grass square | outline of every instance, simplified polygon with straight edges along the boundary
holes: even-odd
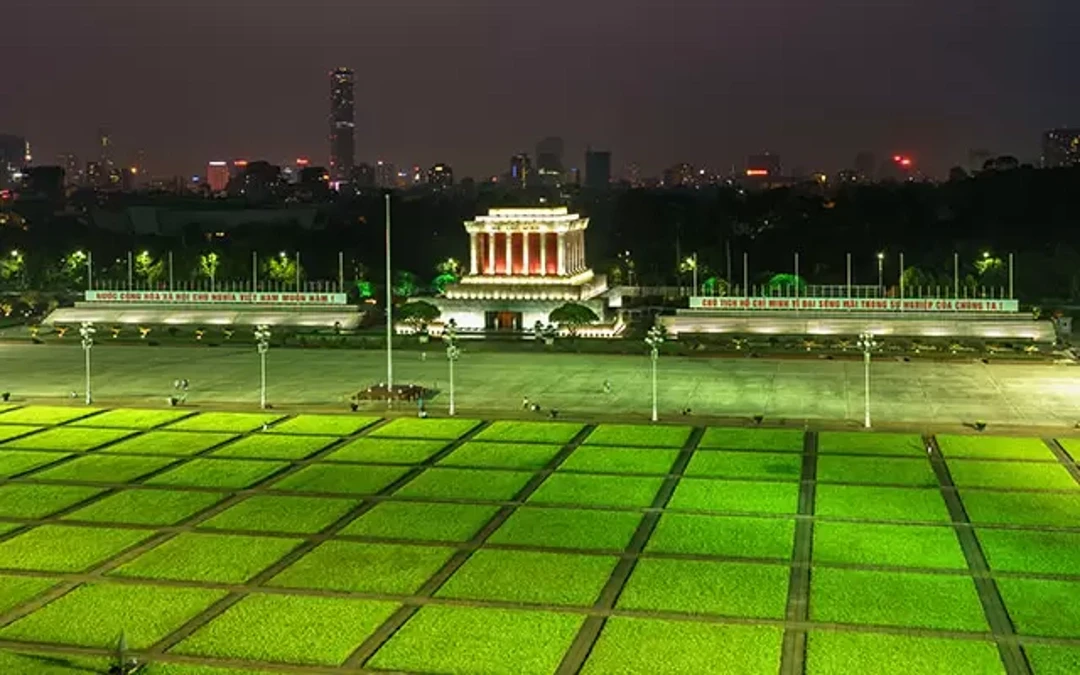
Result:
[[[445,564],[454,553],[454,548],[382,543],[362,543],[343,541],[326,541],[275,576],[267,585],[280,587],[324,589],[360,592],[406,594],[414,593]]]
[[[936,489],[851,486],[841,485],[817,485],[815,515],[819,516],[881,520],[933,522],[950,522],[951,518],[941,493]]]
[[[368,436],[381,437],[394,437],[424,439],[441,439],[452,440],[460,438],[480,424],[480,420],[463,419],[402,417],[395,419],[369,432]]]
[[[51,450],[80,452],[90,450],[118,440],[135,433],[129,430],[115,429],[56,427],[3,443],[3,449],[22,449]]]
[[[189,456],[202,452],[236,438],[235,434],[205,432],[160,431],[155,430],[125,439],[106,448],[101,452],[114,453]]]
[[[246,582],[277,561],[301,544],[303,540],[236,535],[217,535],[186,531],[111,571],[109,575],[155,579],[201,581],[238,584]]]
[[[64,572],[81,572],[91,568],[148,538],[153,534],[147,531],[80,527],[61,525],[42,525],[0,542],[0,559],[6,568]]]
[[[29,646],[16,649],[0,649],[0,672],[9,673],[43,675],[86,675],[90,673],[106,673],[111,661],[106,657],[89,657],[50,653]],[[146,675],[169,675],[156,668]],[[229,675],[229,673],[202,673],[201,675]],[[196,673],[186,673],[183,675],[200,675]],[[179,675],[174,671],[171,675]]]
[[[941,452],[947,458],[1023,459],[1054,461],[1055,458],[1053,454],[1041,439],[1032,437],[1007,437],[976,435],[957,435],[943,434],[936,437]]]
[[[358,501],[346,499],[291,496],[272,496],[259,495],[248,498],[200,524],[203,528],[295,533],[317,533],[340,518],[357,505]]]
[[[584,440],[586,444],[625,446],[682,448],[688,440],[692,431],[690,426],[611,424],[601,424]]]
[[[1028,492],[993,492],[965,489],[960,491],[962,501],[971,522],[977,524],[1007,524],[1072,527],[1076,525],[1080,511],[1080,494],[1063,494]]]
[[[889,433],[869,431],[825,431],[818,434],[818,452],[822,454],[859,454],[912,456],[925,457],[927,453],[926,446],[921,436],[917,434]]]
[[[1071,438],[1061,438],[1057,439],[1060,446],[1076,461],[1080,461],[1080,437],[1073,437]]]
[[[797,452],[803,452],[805,431],[797,429],[764,429],[708,427],[697,447],[703,449],[758,450],[767,450]]]
[[[1041,644],[1024,644],[1023,649],[1033,670],[1035,675],[1073,675],[1080,671],[1080,646],[1072,646]]]
[[[1073,490],[1080,491],[1080,486],[1062,465],[1055,463],[1036,463],[966,460],[953,460],[948,463],[949,470],[955,484],[959,487],[983,487],[1040,490]]]
[[[21,474],[71,456],[70,453],[43,452],[8,450],[0,450],[0,478],[5,478]]]
[[[730,452],[713,450],[695,452],[685,471],[686,476],[705,476],[786,480],[800,480],[803,456],[792,453]]]
[[[372,416],[359,416],[323,414],[301,414],[276,424],[267,430],[271,433],[346,436],[351,435],[379,421],[380,418]]]
[[[11,609],[40,594],[59,583],[59,579],[6,575],[0,575],[0,614],[5,613]]]
[[[967,564],[952,526],[890,525],[818,521],[813,526],[813,559],[815,563],[848,563],[865,565],[911,567],[965,569]]]
[[[35,474],[35,479],[116,483],[125,483],[162,469],[174,462],[175,458],[113,455],[99,455],[95,454],[78,457]]]
[[[341,598],[256,594],[245,597],[173,648],[171,653],[285,663],[339,665],[398,608],[395,603]]]
[[[786,565],[755,563],[660,559],[646,558],[638,561],[616,605],[624,609],[656,610],[729,616],[741,616],[778,619],[783,618],[787,602],[789,569]]]
[[[550,445],[515,443],[466,442],[438,462],[439,466],[486,467],[539,470],[543,468],[562,450],[560,445]]]
[[[590,472],[633,473],[665,475],[669,474],[680,451],[673,449],[625,448],[600,446],[579,446],[557,469]]]
[[[149,489],[126,489],[96,502],[62,517],[72,520],[98,522],[167,526],[176,524],[221,501],[225,495],[205,492]]]
[[[634,507],[650,507],[665,479],[659,477],[603,476],[576,474],[562,474],[556,473],[549,476],[527,500],[534,503],[575,504],[595,506]]]
[[[575,423],[548,421],[495,421],[475,436],[475,440],[510,442],[533,442],[563,445],[568,443],[585,427],[581,424]]]
[[[614,556],[597,556],[525,551],[492,550],[482,549],[472,554],[465,563],[437,592],[437,597],[508,601],[512,602],[588,606],[594,603],[618,561]]]
[[[578,549],[625,550],[641,521],[641,514],[628,512],[519,507],[510,516],[488,539],[490,543],[524,545]]]
[[[173,430],[238,433],[245,433],[253,431],[281,419],[283,415],[271,413],[241,413],[219,412],[205,412],[188,417],[170,425],[166,429]]]
[[[793,548],[795,524],[793,519],[693,515],[664,513],[646,546],[646,552],[655,552],[790,560]]]
[[[28,434],[40,431],[44,428],[40,426],[5,424],[0,424],[0,441],[4,441]]]
[[[353,441],[323,457],[321,461],[334,462],[363,462],[409,464],[415,464],[423,462],[447,446],[449,442],[444,440],[425,440],[378,438],[363,437]]]
[[[69,426],[79,426],[130,429],[148,429],[174,421],[189,415],[190,411],[167,409],[127,409],[121,408],[109,410],[73,421]]]
[[[1077,574],[1080,569],[1080,532],[1031,531],[977,528],[976,533],[991,569],[995,571],[1027,572],[1055,574]]]
[[[483,673],[487,675],[549,675],[555,672],[565,652],[570,646],[584,620],[583,615],[565,613],[428,605],[421,608],[374,656],[366,665],[380,669],[448,673]]]
[[[817,458],[816,479],[821,482],[888,484],[923,487],[937,487],[939,482],[929,461],[924,458],[872,457],[822,455]]]
[[[174,486],[189,486],[230,489],[241,489],[249,487],[284,469],[288,465],[282,462],[252,460],[195,458],[178,467],[157,475],[145,481],[148,484]]]
[[[962,672],[983,675],[1006,675],[997,647],[993,642],[859,632],[811,631],[808,636],[806,675],[849,675],[853,673],[872,673],[876,675],[945,675]]]
[[[298,436],[282,434],[259,434],[247,436],[215,450],[210,455],[216,457],[251,458],[291,460],[303,459],[325,448],[338,440],[335,436]]]
[[[50,425],[61,424],[101,411],[97,408],[83,407],[44,406],[27,406],[20,408],[7,410],[0,413],[0,424]]]
[[[1043,580],[1012,578],[997,578],[996,582],[1017,632],[1022,635],[1035,636],[1080,638],[1080,603],[1076,602],[1080,594],[1080,581]]]
[[[708,479],[683,478],[679,482],[667,507],[679,509],[720,511],[744,513],[762,513],[793,514],[797,512],[799,488],[799,483],[736,481]]]
[[[56,643],[101,648],[115,648],[117,637],[123,630],[129,649],[146,649],[162,639],[225,595],[223,591],[187,588],[170,588],[129,584],[120,585],[95,583],[81,586],[0,630],[0,638],[36,642]]]
[[[469,541],[494,516],[499,507],[463,504],[423,503],[386,501],[378,504],[345,527],[340,534],[345,535],[380,538],[459,542]]]
[[[410,470],[405,467],[375,466],[348,466],[321,464],[315,464],[304,467],[273,484],[273,490],[300,491],[351,494],[376,494],[406,474]]]
[[[0,485],[0,516],[15,518],[33,519],[44,518],[58,511],[65,509],[102,493],[104,489],[80,486],[47,485],[12,483]]]
[[[987,631],[988,627],[974,582],[971,577],[901,572],[882,572],[814,567],[811,573],[810,620],[854,624],[884,625],[948,629],[966,631]]]
[[[774,673],[779,671],[783,630],[770,626],[748,626],[707,623],[613,617],[608,619],[582,670],[582,675],[625,675],[631,673],[648,673],[652,675],[683,675],[687,673],[737,674],[742,675]]]
[[[473,470],[447,468],[429,468],[395,492],[395,496],[503,501],[512,500],[533,476],[533,473],[510,471]]]

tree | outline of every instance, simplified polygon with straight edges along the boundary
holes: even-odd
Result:
[[[280,284],[295,284],[297,277],[297,264],[295,258],[284,254],[280,254],[269,258],[264,262],[264,272],[268,278]],[[300,275],[303,276],[303,268],[301,265],[300,270]]]
[[[148,285],[152,286],[162,279],[166,272],[164,261],[160,259],[156,260],[150,255],[149,251],[144,250],[137,255],[134,260],[134,271],[136,276],[145,281]]]
[[[575,303],[566,303],[552,311],[549,315],[549,321],[567,329],[572,337],[576,335],[578,328],[598,321],[599,317],[593,310],[586,306]]]
[[[441,314],[441,310],[433,304],[425,301],[418,301],[407,302],[397,309],[397,317],[414,328],[415,332],[420,335],[426,335],[426,326],[439,318]]]
[[[216,277],[217,271],[220,266],[220,258],[216,252],[210,252],[199,257],[198,267],[198,271],[200,275],[212,280]]]
[[[767,285],[770,294],[776,292],[791,294],[794,289],[797,289],[800,293],[804,293],[806,288],[806,282],[801,276],[797,276],[793,274],[782,273],[773,275],[770,279]]]
[[[411,297],[416,294],[417,286],[417,276],[410,272],[402,270],[394,273],[394,279],[393,294],[398,297],[407,298]]]

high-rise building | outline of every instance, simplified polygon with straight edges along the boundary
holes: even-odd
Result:
[[[96,161],[87,162],[84,177],[86,186],[92,188],[102,188],[106,186],[107,182],[107,175],[100,163]]]
[[[632,187],[640,187],[642,183],[640,168],[637,163],[632,162],[626,166],[624,177],[624,181]]]
[[[21,174],[23,167],[29,163],[29,147],[27,141],[22,137],[4,134],[0,138],[0,189],[12,188],[17,178],[17,174]]]
[[[227,188],[230,177],[230,171],[227,161],[209,161],[207,169],[207,184],[210,190],[215,193],[224,192]]]
[[[1060,128],[1046,131],[1043,135],[1042,142],[1042,165],[1049,168],[1080,165],[1080,128]]]
[[[395,165],[393,163],[380,160],[376,163],[375,172],[375,178],[376,186],[383,189],[392,189],[396,187],[397,179],[397,173]]]
[[[698,179],[693,165],[686,162],[681,162],[670,167],[663,172],[663,183],[665,187],[693,187]]]
[[[762,153],[749,156],[747,159],[746,173],[747,177],[760,178],[779,178],[782,174],[782,166],[780,156],[766,151]]]
[[[532,173],[532,167],[529,155],[525,153],[514,154],[510,159],[509,182],[512,186],[520,187],[527,187]]]
[[[376,186],[376,172],[374,167],[366,163],[360,163],[354,167],[351,178],[354,186],[358,189],[372,188]]]
[[[354,72],[348,68],[338,68],[330,73],[331,90],[330,95],[330,173],[333,181],[348,181],[354,165],[355,135],[354,86]]]
[[[556,186],[561,184],[564,176],[563,156],[564,148],[563,139],[559,137],[546,137],[536,144],[536,173],[543,184]]]
[[[452,186],[454,181],[452,168],[448,164],[442,163],[438,163],[430,168],[427,175],[427,182],[434,187],[444,188]]]
[[[585,152],[585,186],[593,189],[606,189],[610,186],[611,178],[611,153],[607,151],[595,151],[589,148]]]
[[[98,132],[99,158],[98,161],[102,168],[107,172],[113,168],[113,145],[110,133],[107,129],[101,128]]]
[[[65,175],[65,185],[80,185],[82,182],[82,173],[78,164],[78,159],[76,155],[72,153],[63,153],[57,156],[57,164],[64,169]]]

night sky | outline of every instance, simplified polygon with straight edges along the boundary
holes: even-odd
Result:
[[[858,150],[912,153],[926,171],[940,175],[975,147],[1035,160],[1042,129],[1079,123],[1080,2],[1072,0],[303,0],[0,0],[4,78],[0,98],[0,132],[27,136],[39,163],[53,163],[61,151],[91,159],[98,126],[110,128],[119,157],[127,162],[142,148],[154,175],[202,172],[209,159],[311,157],[315,163],[327,162],[328,70],[344,64],[357,70],[357,162],[386,159],[399,165],[450,162],[458,177],[503,172],[513,151],[533,151],[538,138],[557,134],[567,141],[567,166],[581,166],[585,144],[612,150],[615,174],[634,161],[649,176],[680,160],[725,169],[764,148],[782,155],[785,166],[833,171],[850,166]]]

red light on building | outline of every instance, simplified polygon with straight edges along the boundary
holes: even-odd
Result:
[[[769,171],[766,169],[747,169],[745,174],[749,177],[765,177],[769,175]]]
[[[901,165],[905,167],[910,167],[912,164],[912,160],[909,158],[902,158],[900,162]]]
[[[244,159],[238,159],[233,162],[234,167],[240,168],[244,168],[248,166],[248,161]]]
[[[297,166],[301,166],[302,167],[307,166],[311,163],[310,162],[308,158],[297,158],[296,161]]]

